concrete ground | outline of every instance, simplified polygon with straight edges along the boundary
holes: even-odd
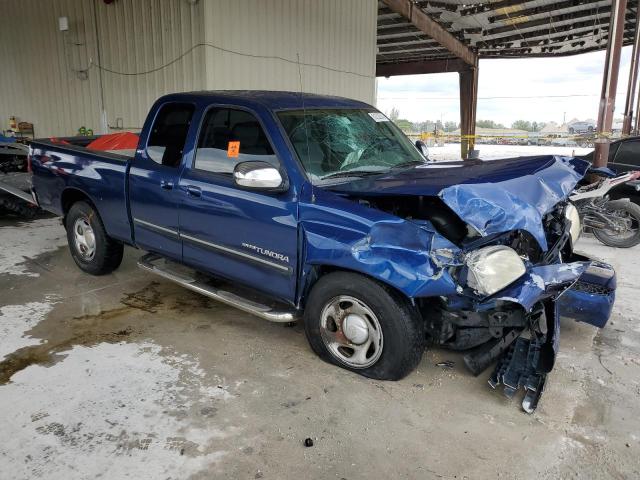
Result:
[[[302,478],[315,479],[405,478],[434,479],[516,478],[520,479],[593,478],[631,479],[640,477],[640,337],[637,272],[640,266],[639,249],[621,250],[606,248],[587,237],[579,247],[614,264],[619,274],[618,300],[612,320],[603,331],[568,320],[562,322],[561,353],[538,410],[532,416],[521,412],[519,398],[511,402],[485,383],[490,371],[475,379],[464,369],[460,356],[444,350],[427,351],[417,371],[400,382],[375,382],[321,362],[308,347],[301,327],[272,324],[223,306],[136,269],[137,251],[127,249],[123,266],[112,275],[94,278],[78,270],[66,250],[64,232],[57,219],[44,218],[25,223],[4,220],[0,225],[0,403],[1,412],[0,479],[39,478],[66,479]],[[455,362],[453,369],[435,366],[446,359]],[[304,439],[313,438],[313,447],[304,447]]]

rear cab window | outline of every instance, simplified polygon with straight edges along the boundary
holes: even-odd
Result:
[[[164,166],[176,168],[180,165],[182,158],[184,148],[195,108],[194,104],[182,103],[168,103],[161,107],[155,119],[147,144],[146,150],[150,159]]]
[[[279,162],[268,138],[258,119],[252,113],[242,110],[223,107],[212,107],[206,113],[200,130],[193,168],[197,170],[210,172],[218,174],[231,175],[238,163],[246,161],[265,161],[279,169]]]

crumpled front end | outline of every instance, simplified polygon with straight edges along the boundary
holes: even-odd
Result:
[[[430,339],[436,345],[465,352],[464,361],[471,372],[478,375],[497,362],[489,384],[495,388],[503,384],[506,395],[512,396],[522,387],[526,391],[523,407],[528,413],[535,409],[557,354],[561,315],[602,327],[608,321],[615,295],[615,274],[610,266],[573,253],[573,243],[576,239],[575,218],[566,198],[586,171],[586,164],[578,160],[558,157],[511,160],[504,164],[473,165],[476,173],[489,169],[484,179],[464,167],[459,170],[465,182],[436,188],[455,174],[451,168],[415,170],[415,178],[403,173],[336,189],[339,196],[317,189],[313,202],[305,203],[301,209],[302,231],[304,238],[303,276],[313,281],[318,265],[358,271],[392,286],[412,300],[422,312]],[[509,176],[504,172],[518,170],[519,176]]]
[[[523,409],[529,413],[534,411],[544,387],[547,375],[553,368],[558,351],[561,316],[567,316],[601,327],[605,325],[610,315],[615,295],[615,273],[610,266],[578,255],[569,259],[570,263],[530,266],[522,277],[506,288],[488,298],[480,299],[465,291],[451,297],[442,297],[436,302],[425,300],[422,305],[424,315],[428,320],[430,334],[436,344],[455,350],[468,351],[464,356],[465,366],[476,376],[498,361],[488,383],[494,388],[503,385],[505,394],[511,399],[520,388],[524,389]],[[429,317],[435,306],[437,315]]]

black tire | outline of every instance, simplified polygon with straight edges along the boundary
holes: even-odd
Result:
[[[65,220],[65,226],[67,233],[67,237],[71,255],[75,262],[81,270],[93,275],[104,275],[110,273],[119,267],[122,261],[124,248],[123,244],[109,237],[106,233],[101,219],[99,215],[92,205],[84,201],[79,201],[71,206]],[[89,258],[85,257],[76,243],[74,228],[78,219],[83,219],[90,225],[95,241],[95,246],[93,255]]]
[[[630,248],[640,243],[640,206],[628,200],[614,200],[606,203],[605,208],[609,211],[614,212],[621,212],[631,217],[632,227],[636,231],[625,236],[620,236],[618,233],[600,229],[594,229],[593,233],[596,238],[605,245],[620,248]]]
[[[426,342],[424,321],[415,307],[410,304],[408,300],[387,286],[358,274],[346,272],[335,272],[326,275],[319,279],[312,289],[304,313],[305,333],[312,348],[319,357],[328,362],[370,378],[381,380],[398,380],[409,374],[419,363],[424,352]],[[322,313],[327,306],[339,296],[347,296],[355,298],[367,306],[374,314],[381,328],[383,341],[380,355],[376,362],[365,368],[357,368],[345,363],[330,350],[323,339],[320,329]]]
[[[22,199],[0,196],[0,214],[8,213],[16,215],[24,219],[33,219],[39,212],[38,208],[29,204]]]

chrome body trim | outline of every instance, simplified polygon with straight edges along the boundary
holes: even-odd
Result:
[[[239,250],[210,242],[188,235],[183,234],[174,230],[164,227],[136,218],[132,220],[140,226],[145,227],[162,234],[166,234],[174,238],[179,238],[204,247],[220,252],[240,257],[272,268],[280,272],[291,274],[292,268],[288,265],[277,263],[258,256],[247,253]]]
[[[164,257],[151,253],[140,258],[137,263],[140,268],[179,284],[184,287],[193,291],[269,321],[281,323],[286,323],[295,321],[297,317],[295,310],[277,310],[249,299],[244,298],[234,293],[222,290],[203,282],[197,280],[194,276],[181,274],[177,272],[172,272],[169,266],[163,267],[152,263]]]

